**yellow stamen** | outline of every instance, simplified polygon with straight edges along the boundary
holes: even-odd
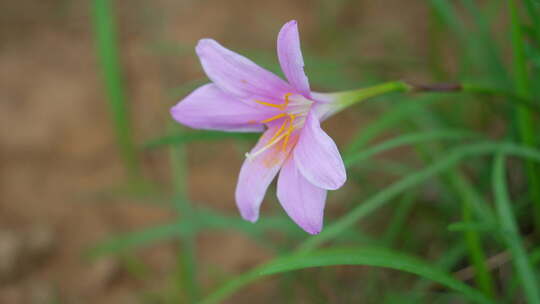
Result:
[[[282,117],[286,116],[286,114],[285,113],[282,113],[278,114],[270,118],[266,119],[260,122],[263,123],[267,123],[273,121]]]
[[[294,94],[292,93],[286,93],[284,96],[285,102],[281,104],[275,104],[257,100],[255,100],[255,102],[266,106],[277,108],[281,110],[285,110],[289,103],[289,97]]]
[[[256,102],[263,105],[276,108],[283,110],[284,108],[283,109],[283,104],[274,104],[262,101],[256,100],[254,101]]]
[[[282,151],[285,152],[286,152],[286,148],[293,130],[294,130],[293,121],[294,123],[295,115],[293,114],[289,114],[290,120],[290,121],[289,127],[285,134],[284,140],[282,144]]]
[[[273,143],[274,140],[282,133],[285,128],[286,125],[288,121],[286,119],[278,130],[269,141],[269,144]]]
[[[286,93],[284,96],[285,101],[284,108],[285,106],[286,108],[290,101],[289,100],[289,98],[290,96],[294,94],[292,93]]]
[[[282,146],[282,151],[285,152],[286,152],[287,145],[291,134],[294,128],[290,127],[286,132],[286,134],[283,141]]]

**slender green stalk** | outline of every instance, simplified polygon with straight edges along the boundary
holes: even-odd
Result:
[[[92,14],[94,26],[95,41],[98,55],[102,71],[102,75],[108,97],[109,107],[114,125],[118,145],[123,162],[129,177],[133,181],[138,179],[140,172],[139,163],[132,135],[128,110],[119,57],[116,27],[114,17],[114,12],[111,1],[107,0],[93,0],[92,5]]]
[[[471,229],[465,229],[464,234],[465,242],[468,248],[469,259],[475,270],[475,281],[478,286],[486,296],[493,298],[495,294],[494,289],[493,280],[485,262],[486,258],[478,231]],[[457,190],[462,201],[462,215],[464,223],[469,224],[473,222],[473,215],[471,206],[475,198],[472,192],[475,189],[470,186],[462,175],[457,170],[453,170],[449,175],[451,182]]]
[[[536,4],[534,0],[524,0],[524,3],[528,13],[532,22],[534,33],[536,37],[536,40],[538,45],[536,46],[540,47],[540,11],[538,7],[538,3],[537,2]]]
[[[486,69],[489,73],[489,74],[498,85],[500,87],[509,87],[510,82],[507,70],[506,70],[498,50],[498,48],[491,36],[489,21],[483,13],[478,7],[476,1],[465,0],[461,0],[461,2],[471,15],[478,28],[478,33],[473,37],[480,47],[479,48],[486,62]]]
[[[446,72],[443,66],[444,61],[442,58],[442,49],[445,45],[446,40],[445,29],[442,20],[437,16],[436,11],[432,6],[430,10],[429,18],[428,39],[429,45],[428,52],[428,56],[429,66],[434,79],[440,80],[446,78]]]
[[[514,57],[513,59],[516,94],[521,97],[527,99],[531,98],[531,84],[527,68],[524,41],[518,9],[515,0],[508,0],[511,23],[511,34]],[[538,166],[527,160],[526,167],[528,176],[530,196],[533,203],[536,233],[540,235],[540,175],[538,171]],[[516,119],[517,127],[521,140],[524,144],[532,147],[536,146],[536,141],[535,136],[536,132],[532,115],[526,107],[518,106],[516,113]]]
[[[185,303],[195,303],[199,296],[199,289],[197,281],[196,236],[196,231],[191,232],[180,236],[181,243],[181,247],[178,253],[178,274],[177,283],[180,290],[185,291]],[[170,150],[170,154],[172,173],[172,180],[174,192],[173,200],[173,204],[178,214],[178,222],[189,221],[193,220],[194,212],[186,197],[185,178],[185,154],[184,147],[180,146],[173,146]],[[177,126],[171,127],[177,129]],[[178,295],[181,300],[182,298],[180,295]]]
[[[527,303],[534,304],[540,304],[540,283],[537,279],[532,265],[523,245],[523,241],[521,238],[509,198],[506,182],[504,160],[504,155],[500,152],[495,159],[493,167],[492,183],[495,194],[495,202],[501,228],[502,232],[502,237],[510,251],[513,257],[513,262],[515,266],[517,275],[525,292]]]
[[[405,194],[404,195],[396,209],[383,236],[383,244],[388,248],[393,248],[396,240],[401,233],[406,230],[406,222],[408,217],[413,209],[415,203],[418,196],[416,192],[412,191]]]

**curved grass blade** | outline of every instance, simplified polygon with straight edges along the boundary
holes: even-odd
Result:
[[[236,216],[231,216],[225,215],[209,210],[197,210],[193,216],[195,220],[189,221],[181,221],[145,228],[137,231],[120,234],[97,243],[84,254],[93,259],[101,257],[105,255],[122,253],[127,251],[152,245],[158,242],[172,240],[180,236],[184,236],[199,232],[214,231],[221,231],[234,230],[243,233],[264,245],[267,240],[262,238],[267,232],[279,232],[284,234],[291,238],[301,240],[306,238],[306,233],[302,230],[287,217],[281,216],[266,216],[258,221],[257,226]],[[374,244],[375,241],[367,236],[356,232],[347,232],[339,237],[345,241],[349,241],[354,240]]]
[[[173,223],[154,227],[147,228],[143,230],[127,233],[110,238],[97,244],[86,252],[86,254],[89,258],[94,259],[109,254],[119,253],[123,252],[147,245],[154,244],[160,241],[173,240],[180,234],[186,233],[189,228],[187,224],[180,227],[177,223]]]
[[[384,249],[372,248],[352,248],[348,249],[337,249],[323,250],[315,252],[295,254],[278,258],[254,269],[228,282],[201,302],[207,304],[218,303],[239,289],[258,279],[267,276],[285,272],[315,267],[346,265],[369,266],[387,268],[411,273],[430,280],[437,282],[446,287],[460,293],[471,302],[478,303],[491,303],[491,301],[484,297],[481,293],[446,273],[433,266],[414,257]]]
[[[345,156],[354,154],[358,149],[362,147],[372,139],[385,130],[393,125],[406,118],[412,117],[422,109],[422,107],[430,104],[436,101],[432,96],[420,96],[413,102],[404,102],[399,104],[387,111],[374,122],[363,128],[347,147],[345,152]]]
[[[403,178],[384,189],[368,199],[349,212],[333,224],[328,226],[318,235],[312,237],[298,247],[299,251],[309,251],[338,236],[346,230],[350,228],[362,218],[390,202],[394,198],[409,189],[420,184],[433,177],[457,165],[463,158],[473,156],[478,156],[495,153],[501,151],[506,153],[540,162],[540,151],[524,146],[516,145],[511,143],[487,142],[470,144],[455,148],[447,153],[447,156],[424,169]]]
[[[536,277],[532,266],[523,244],[515,219],[508,193],[505,174],[506,175],[504,164],[504,155],[501,153],[496,156],[493,167],[492,183],[495,196],[495,203],[502,232],[502,237],[510,251],[513,257],[513,261],[518,276],[524,289],[527,302],[531,304],[540,304],[540,285]]]
[[[529,99],[532,95],[532,82],[529,76],[528,65],[525,50],[525,46],[526,42],[523,35],[521,24],[521,18],[516,0],[508,0],[508,6],[510,15],[511,27],[511,38],[513,53],[513,60],[516,94],[521,97]],[[532,114],[526,107],[518,107],[515,113],[516,127],[519,133],[520,140],[525,144],[532,147],[536,146],[537,143],[535,122]],[[528,177],[529,187],[529,194],[533,203],[536,233],[540,233],[540,175],[538,171],[539,167],[528,160],[525,164]]]
[[[129,117],[123,78],[120,63],[116,28],[113,5],[113,2],[108,0],[94,0],[92,3],[92,12],[95,41],[98,55],[102,71],[102,75],[109,103],[109,107],[112,117],[116,134],[116,138],[124,165],[129,176],[132,181],[140,180],[140,170],[138,157],[133,138]]]
[[[411,134],[406,134],[384,142],[378,145],[371,147],[360,152],[345,158],[344,162],[346,166],[350,166],[356,163],[366,159],[378,153],[391,149],[406,145],[410,145],[430,141],[441,139],[451,139],[456,140],[468,138],[478,137],[478,135],[469,131],[443,129],[433,131],[413,133]]]
[[[143,148],[150,149],[162,148],[167,146],[176,145],[180,145],[192,142],[201,141],[217,141],[227,139],[235,139],[248,141],[252,141],[256,140],[259,136],[259,134],[249,133],[233,133],[229,132],[207,131],[199,131],[195,132],[190,132],[171,135],[162,137],[148,141],[143,144]]]

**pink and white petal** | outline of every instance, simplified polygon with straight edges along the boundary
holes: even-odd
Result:
[[[171,109],[171,114],[175,120],[187,126],[197,129],[202,129],[245,132],[260,132],[264,130],[264,126],[259,122],[269,116],[269,112],[247,105],[231,95],[226,93],[214,84],[207,84],[198,88],[173,107]]]
[[[319,121],[312,110],[308,115],[296,146],[294,150],[294,159],[299,170],[306,179],[311,183],[316,186],[324,189],[333,190],[340,188],[346,181],[346,173],[344,165],[339,152],[334,141],[321,129]]]
[[[315,102],[312,106],[312,110],[315,114],[319,121],[322,122],[344,109],[344,103],[340,102],[339,93],[327,93],[329,94],[312,92],[312,97]]]
[[[310,88],[308,79],[304,71],[304,62],[301,50],[298,28],[296,20],[292,20],[283,26],[279,33],[277,41],[277,51],[281,68],[288,81],[297,92],[308,98],[310,97]]]
[[[254,223],[258,219],[260,206],[263,200],[268,187],[278,172],[290,151],[283,152],[280,145],[277,144],[252,158],[246,158],[240,171],[235,195],[237,206],[243,218]],[[278,130],[275,126],[266,130],[257,144],[251,151],[252,154],[264,147]]]
[[[196,47],[196,52],[199,57],[204,70],[208,77],[218,86],[223,90],[233,95],[242,99],[262,99],[266,102],[272,102],[281,103],[285,94],[291,91],[291,86],[276,75],[261,67],[245,57],[225,48],[213,39],[201,39]]]
[[[323,219],[327,190],[318,187],[307,181],[299,171],[291,155],[284,164],[280,173],[277,186],[277,196],[282,206],[287,213],[302,229],[311,234],[318,234],[322,230],[323,224]]]

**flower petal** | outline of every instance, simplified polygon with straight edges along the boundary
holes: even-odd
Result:
[[[284,25],[280,31],[277,41],[277,51],[281,68],[287,79],[296,91],[308,98],[310,97],[310,88],[308,79],[304,71],[304,63],[301,51],[298,28],[296,20],[292,20]]]
[[[259,209],[268,187],[278,172],[290,150],[282,151],[280,144],[277,144],[251,159],[247,158],[244,162],[240,171],[235,195],[238,208],[243,218],[254,223],[258,218],[259,214]],[[253,153],[266,145],[279,128],[271,127],[265,132],[251,152]]]
[[[322,122],[344,109],[345,104],[342,100],[342,97],[346,94],[342,93],[327,93],[311,92],[312,99],[315,101],[312,108],[320,122]]]
[[[303,176],[311,183],[316,186],[324,189],[333,190],[340,188],[346,180],[346,174],[343,161],[337,148],[333,140],[321,129],[319,120],[311,110],[306,119],[305,124],[300,134],[300,137],[294,151],[294,156],[295,162]]]
[[[291,155],[284,164],[279,176],[277,188],[277,195],[280,202],[287,213],[302,229],[311,234],[318,234],[322,230],[323,222],[323,217],[327,190],[315,186],[311,183],[307,181],[299,171]]]
[[[262,110],[247,105],[229,94],[227,94],[214,84],[207,84],[198,88],[186,97],[171,109],[171,113],[174,119],[187,126],[198,129],[225,130],[223,131],[259,132],[264,130],[264,126],[259,122],[268,117],[268,113]]]
[[[213,39],[201,39],[196,47],[196,51],[199,57],[204,70],[209,78],[224,91],[242,99],[262,99],[266,102],[274,102],[281,103],[285,94],[291,91],[291,87],[283,80],[274,74],[259,66],[250,60],[232,51],[225,48]]]

